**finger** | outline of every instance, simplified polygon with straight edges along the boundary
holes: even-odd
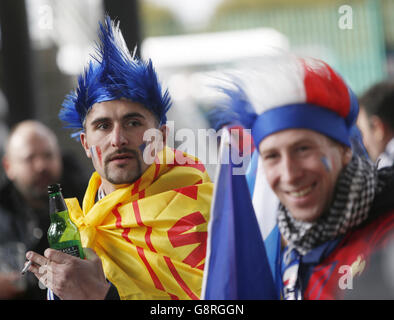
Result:
[[[44,255],[44,256],[52,262],[54,262],[60,264],[64,264],[69,262],[75,259],[79,259],[68,254],[62,252],[58,250],[54,250],[54,249],[49,248],[45,250]]]
[[[41,265],[36,264],[32,263],[27,270],[34,273],[41,274],[47,271],[44,271],[47,269],[49,265],[49,260],[48,263]]]
[[[35,274],[39,275],[40,267],[41,266],[33,264],[29,266],[28,271],[29,271]]]
[[[89,248],[83,248],[83,251],[86,259],[89,260],[95,260],[100,258],[98,256],[93,249]]]
[[[46,266],[40,267],[39,272],[40,273],[35,273],[35,275],[39,281],[39,286],[41,289],[50,288],[51,288],[48,279],[52,277],[50,276],[52,275],[48,274]]]
[[[26,258],[31,261],[32,261],[32,263],[37,265],[39,266],[44,265],[48,263],[48,260],[44,257],[39,254],[32,251],[28,251],[26,254]]]
[[[45,265],[40,266],[38,265],[32,264],[29,268],[28,270],[33,273],[38,280],[43,284],[45,285],[46,284],[47,274],[48,267]]]

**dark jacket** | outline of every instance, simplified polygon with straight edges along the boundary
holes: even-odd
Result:
[[[0,246],[8,242],[22,242],[25,246],[27,250],[32,250],[41,254],[49,247],[46,234],[50,223],[48,206],[39,210],[29,207],[11,181],[3,176],[0,185]],[[60,182],[62,186],[64,197],[77,197],[79,201],[82,201],[84,192],[88,181],[89,172],[79,167],[73,158],[69,156],[63,157],[64,174]],[[30,272],[24,276],[28,277],[28,286],[27,290],[23,296],[17,297],[23,299],[46,299],[46,290],[39,289],[37,280]]]
[[[302,258],[300,265],[300,274],[302,281],[301,285],[304,299],[338,299],[363,297],[369,299],[382,298],[382,292],[387,292],[384,288],[386,280],[376,274],[373,282],[381,281],[380,290],[374,291],[363,288],[364,274],[369,274],[377,255],[383,250],[387,250],[394,239],[394,180],[392,180],[381,194],[376,197],[370,210],[370,218],[358,227],[350,231],[342,237],[327,242],[312,250]],[[386,299],[391,297],[387,295]]]

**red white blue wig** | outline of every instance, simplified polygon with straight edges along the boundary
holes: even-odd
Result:
[[[163,92],[159,82],[151,61],[145,62],[131,54],[127,47],[119,27],[119,22],[116,26],[107,15],[104,24],[100,23],[99,42],[96,46],[96,55],[92,56],[93,58],[78,79],[78,87],[66,96],[59,114],[59,118],[66,124],[65,128],[71,128],[76,131],[71,136],[78,139],[80,134],[83,130],[83,125],[86,115],[95,103],[122,99],[126,99],[135,102],[140,103],[157,117],[160,124],[166,124],[166,114],[171,106],[171,100],[167,89]]]
[[[353,131],[359,110],[356,96],[339,75],[327,64],[320,60],[309,58],[302,58],[282,54],[276,57],[267,58],[266,62],[247,72],[234,76],[232,85],[220,88],[227,96],[222,109],[214,115],[217,128],[227,122],[237,122],[252,130],[253,139],[256,146],[268,135],[287,129],[309,129],[320,133],[331,138],[336,141],[352,148],[351,137],[355,136]],[[222,118],[221,123],[216,120]]]

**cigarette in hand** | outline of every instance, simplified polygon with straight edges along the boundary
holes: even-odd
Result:
[[[32,262],[33,261],[28,261],[28,262],[21,271],[21,274],[24,275],[30,266],[31,266]]]

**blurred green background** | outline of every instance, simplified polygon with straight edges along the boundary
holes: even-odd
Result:
[[[76,78],[90,58],[97,35],[97,22],[103,18],[105,12],[119,19],[129,47],[138,46],[138,50],[144,49],[147,40],[171,39],[175,37],[217,33],[241,30],[245,31],[271,27],[288,40],[288,49],[294,52],[323,59],[333,66],[351,86],[357,95],[376,82],[394,75],[394,0],[386,0],[192,0],[0,0],[0,12],[1,43],[0,50],[0,88],[3,94],[0,98],[0,153],[7,132],[14,123],[27,118],[35,118],[44,122],[55,131],[64,149],[76,153],[91,171],[91,166],[84,156],[79,144],[70,139],[69,132],[64,130],[57,116],[64,97],[76,84]],[[192,91],[184,83],[192,83],[204,69],[199,66],[183,66],[160,68],[160,63],[177,52],[165,48],[154,53],[160,76],[173,95],[175,110],[184,110],[190,121],[174,117],[180,127],[207,127],[203,114],[208,106],[200,101],[191,102],[199,92],[190,95],[184,94],[180,98],[178,93]],[[209,54],[211,50],[207,48],[199,48],[201,57]]]

